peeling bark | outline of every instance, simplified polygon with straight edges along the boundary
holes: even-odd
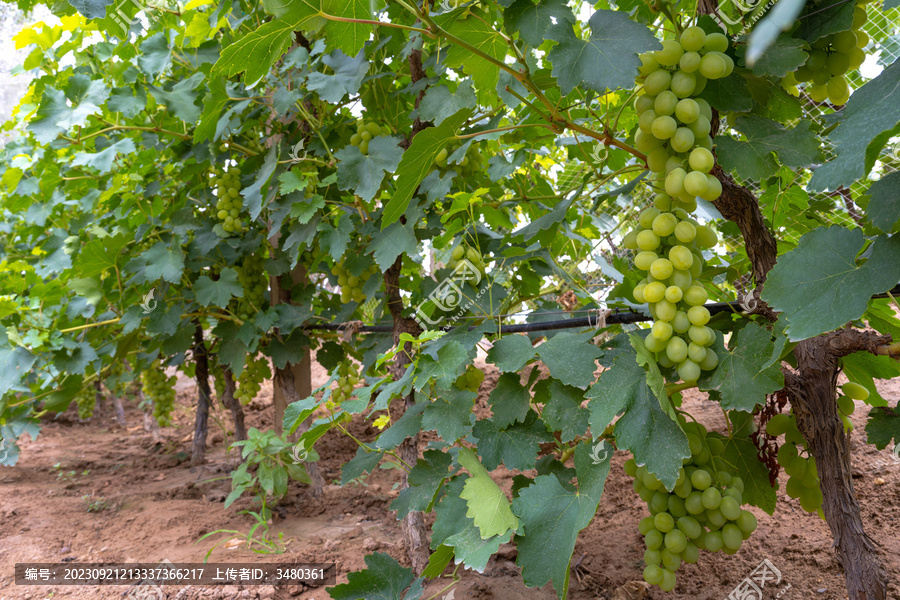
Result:
[[[208,432],[208,417],[211,394],[209,382],[209,373],[208,352],[203,337],[203,330],[201,324],[195,320],[193,355],[195,366],[195,377],[198,389],[198,401],[195,422],[194,434],[192,446],[191,467],[203,464],[206,445],[206,440]]]
[[[230,369],[222,367],[224,389],[223,396],[221,400],[224,407],[230,411],[232,415],[235,441],[247,440],[247,432],[244,420],[244,413],[240,401],[235,397],[236,385]]]
[[[887,588],[886,572],[877,554],[875,544],[865,532],[852,478],[849,441],[837,412],[835,391],[839,369],[839,357],[858,351],[872,351],[886,342],[885,337],[872,332],[846,329],[800,342],[794,351],[798,361],[798,372],[786,371],[786,387],[792,398],[791,402],[798,425],[816,461],[823,495],[823,511],[834,539],[834,548],[844,568],[847,588],[850,600],[886,600]]]

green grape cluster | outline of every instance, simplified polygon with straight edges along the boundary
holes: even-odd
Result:
[[[368,155],[369,143],[374,137],[391,135],[392,132],[385,126],[379,125],[373,122],[366,123],[362,118],[356,121],[356,132],[351,136],[350,143],[358,148],[363,155]]]
[[[218,200],[216,204],[216,215],[225,231],[229,233],[241,232],[245,228],[240,216],[242,208],[242,200],[240,196],[241,183],[240,182],[241,172],[239,167],[233,167],[223,173],[217,170],[212,171],[215,178],[214,183]]]
[[[141,380],[143,392],[153,402],[153,415],[160,426],[165,427],[171,425],[171,414],[174,407],[176,378],[165,374],[164,367],[160,361],[156,361],[141,373]]]
[[[452,164],[448,165],[447,160],[462,145],[459,143],[455,143],[441,149],[435,158],[435,163],[439,168],[444,169],[455,168],[464,178],[484,170],[484,163],[483,156],[473,144],[469,146],[463,159],[457,164]]]
[[[768,422],[766,426],[766,432],[773,437],[784,435],[786,440],[779,448],[777,454],[777,461],[784,469],[789,478],[785,489],[789,497],[799,500],[801,506],[806,512],[814,513],[818,512],[824,518],[821,508],[823,500],[816,464],[815,458],[808,452],[806,442],[798,428],[795,416],[791,413],[775,414]]]
[[[633,290],[634,300],[639,303],[648,303],[654,323],[644,342],[647,349],[655,354],[657,362],[664,368],[676,367],[679,376],[686,382],[695,382],[703,371],[715,369],[718,364],[718,356],[710,347],[715,341],[715,332],[706,325],[710,318],[710,313],[704,305],[708,298],[707,292],[700,282],[703,269],[701,249],[715,246],[719,239],[715,230],[690,218],[683,209],[676,208],[669,213],[669,197],[660,193],[654,201],[655,205],[647,208],[639,215],[639,227],[627,234],[623,242],[626,248],[639,251],[634,260],[635,267],[648,274]]]
[[[78,418],[84,420],[93,416],[96,403],[96,393],[93,386],[88,386],[79,391],[75,398],[77,409]]]
[[[465,246],[462,242],[452,250],[450,259],[446,266],[452,270],[457,268],[461,260],[466,259],[483,274],[486,272],[481,252],[477,248]]]
[[[355,386],[361,382],[362,380],[356,366],[348,359],[341,362],[339,366],[339,378],[336,382],[336,387],[331,396],[332,408],[349,399],[353,393]]]
[[[237,388],[235,392],[235,396],[243,405],[247,405],[254,399],[261,389],[261,383],[265,380],[270,379],[272,375],[267,359],[263,356],[252,358],[248,355],[246,360],[244,369],[239,377],[237,381]]]
[[[353,275],[346,267],[344,262],[334,264],[330,272],[337,277],[337,282],[341,289],[341,299],[342,303],[346,304],[350,302],[364,302],[366,297],[362,290],[364,286],[370,277],[378,273],[378,266],[374,263],[366,269],[358,276]]]
[[[235,299],[237,316],[244,321],[251,319],[257,312],[263,308],[265,291],[269,288],[265,268],[265,258],[257,253],[245,257],[241,265],[237,269],[239,281],[243,289],[243,298]]]
[[[690,212],[696,209],[696,196],[712,202],[722,192],[720,181],[710,173],[714,165],[713,142],[710,136],[712,114],[710,105],[703,99],[695,98],[705,87],[708,80],[727,77],[735,67],[733,61],[726,53],[728,38],[720,33],[706,34],[700,27],[692,26],[684,30],[678,41],[668,40],[661,42],[664,49],[639,55],[642,63],[637,81],[644,85],[634,104],[639,126],[635,136],[635,148],[647,154],[647,163],[656,186],[670,196],[672,205]]]
[[[866,55],[863,49],[869,44],[869,36],[861,28],[867,20],[867,13],[861,1],[856,4],[851,29],[827,35],[812,43],[807,50],[809,56],[805,64],[793,72],[788,72],[782,80],[782,87],[796,95],[796,87],[799,82],[810,83],[808,91],[810,98],[815,102],[827,101],[835,105],[844,105],[850,98],[850,89],[846,79],[846,74],[859,68],[865,60]]]
[[[485,378],[484,372],[473,365],[471,365],[455,380],[454,385],[459,389],[477,393],[479,391],[481,384]]]
[[[633,488],[648,505],[651,516],[641,520],[638,527],[644,538],[646,549],[644,556],[645,568],[643,574],[645,581],[665,591],[671,591],[676,585],[676,572],[683,563],[697,563],[701,550],[734,554],[757,527],[757,520],[751,512],[742,508],[744,484],[741,478],[720,470],[716,463],[724,450],[724,443],[718,437],[708,437],[706,429],[698,423],[687,423],[683,425],[692,453],[680,471],[673,492],[667,492],[661,482],[643,466],[639,467],[633,459],[626,461],[624,470],[634,478]]]

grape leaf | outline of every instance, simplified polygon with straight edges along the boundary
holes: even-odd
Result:
[[[841,121],[828,137],[835,146],[836,157],[814,170],[807,188],[814,191],[834,190],[843,185],[848,187],[857,180],[861,179],[871,170],[879,151],[889,139],[891,131],[895,131],[900,123],[900,60],[896,60],[876,77],[855,90],[850,99],[841,112]]]
[[[564,95],[568,95],[572,90],[581,85],[599,92],[633,87],[637,69],[642,64],[637,55],[644,52],[661,48],[661,44],[646,26],[632,21],[625,13],[611,10],[598,10],[590,18],[591,35],[587,41],[577,37],[572,28],[567,26],[551,28],[547,36],[558,43],[546,56],[553,65],[552,71]]]
[[[766,50],[783,32],[790,30],[800,12],[806,4],[806,0],[779,0],[771,10],[756,24],[750,35],[746,59],[748,66],[752,66]]]
[[[749,112],[753,106],[753,99],[750,93],[747,80],[738,73],[733,73],[727,77],[715,80],[709,80],[706,86],[698,97],[703,99],[720,111],[725,112]]]
[[[738,174],[741,178],[759,181],[774,175],[779,170],[779,164],[774,158],[773,153],[777,155],[783,165],[796,168],[809,166],[821,158],[818,141],[814,132],[810,130],[811,122],[801,121],[792,129],[788,130],[776,122],[753,115],[738,118],[735,128],[747,137],[747,141],[737,141],[728,136],[717,136],[716,141],[718,158],[723,167]]]
[[[341,479],[341,486],[346,486],[349,482],[362,476],[364,473],[369,472],[377,466],[385,452],[367,452],[361,445],[357,450],[356,456],[341,467],[342,478]]]
[[[752,322],[746,325],[732,337],[729,349],[718,350],[719,363],[716,369],[703,375],[699,381],[699,390],[718,392],[718,400],[724,409],[752,412],[756,405],[765,403],[766,395],[784,388],[784,379],[780,363],[776,361],[768,366],[775,344],[771,333],[764,327]]]
[[[485,55],[502,62],[506,55],[508,47],[503,35],[494,29],[483,18],[469,18],[469,11],[455,11],[439,16],[433,17],[436,23],[450,34],[462,40]],[[460,69],[472,78],[476,88],[483,93],[492,92],[498,83],[499,67],[492,61],[457,44],[450,44],[445,61],[446,66],[455,69]]]
[[[480,533],[482,539],[505,535],[511,530],[516,531],[519,527],[519,521],[511,510],[509,501],[502,490],[491,478],[489,473],[481,464],[473,451],[464,447],[459,447],[458,461],[462,467],[468,470],[471,476],[465,482],[460,497],[468,502],[466,516],[472,518]]]
[[[403,567],[388,554],[378,552],[364,557],[367,568],[360,571],[351,572],[347,574],[347,583],[328,588],[328,592],[333,600],[416,600],[421,597],[421,589],[418,594],[402,596],[403,591],[408,588],[421,587],[422,579],[414,579],[412,570]]]
[[[166,106],[167,110],[186,123],[195,123],[201,115],[201,110],[195,103],[199,93],[194,90],[206,79],[205,73],[199,72],[190,77],[172,85],[170,90],[166,90],[150,85],[150,93],[158,102]]]
[[[753,73],[758,76],[765,76],[769,75],[782,78],[789,72],[794,71],[805,63],[809,55],[802,48],[808,43],[803,40],[794,38],[787,34],[782,34],[775,41],[760,57],[752,66]]]
[[[238,279],[236,271],[229,267],[221,269],[218,280],[214,281],[205,275],[198,278],[194,288],[197,300],[202,306],[209,306],[226,307],[232,297],[243,297],[243,288]]]
[[[821,8],[815,5],[809,5],[809,12],[798,20],[799,26],[796,32],[796,36],[810,44],[828,35],[851,29],[855,7],[855,3],[835,3]]]
[[[900,172],[893,172],[883,177],[871,185],[868,191],[870,198],[865,215],[867,220],[873,225],[882,231],[887,232],[893,231],[900,219]]]
[[[896,447],[900,445],[900,401],[894,409],[888,407],[875,407],[870,411],[868,421],[865,428],[866,430],[868,443],[875,445],[879,449],[883,449],[890,443],[892,439],[895,441],[895,448],[894,452],[900,460],[900,454],[897,453]]]
[[[507,335],[495,341],[492,347],[488,352],[487,359],[495,365],[501,373],[516,372],[523,368],[537,353],[527,335],[514,334],[516,335]]]
[[[613,422],[616,416],[624,411],[624,415],[617,421],[614,431],[618,447],[630,450],[639,465],[646,465],[670,490],[674,488],[683,459],[691,456],[686,436],[680,428],[660,407],[659,401],[648,386],[646,380],[647,374],[636,361],[636,355],[632,352],[623,352],[615,360],[611,368],[603,373],[585,395],[590,401],[589,406],[591,431],[597,435]]]
[[[540,46],[545,39],[547,30],[552,26],[571,28],[575,23],[575,16],[564,0],[542,0],[536,4],[529,0],[516,0],[503,12],[505,28],[509,31],[517,31],[522,40],[531,46],[536,47]]]
[[[112,4],[114,0],[68,0],[69,4],[85,17],[88,19],[99,19],[104,17],[107,11],[106,7]]]
[[[710,437],[719,437],[724,444],[724,452],[716,461],[717,467],[735,476],[740,476],[744,482],[743,501],[760,508],[769,514],[773,514],[776,506],[776,489],[770,483],[768,468],[758,459],[758,449],[752,440],[744,436],[734,436],[729,438],[713,433]],[[739,413],[740,417],[731,416],[733,421],[740,419],[752,419],[752,415],[745,413]],[[737,431],[742,428],[736,426],[733,430]]]
[[[892,379],[900,376],[900,368],[896,361],[886,356],[876,356],[868,352],[856,352],[841,359],[843,370],[848,379],[861,385],[869,391],[869,397],[865,402],[872,406],[888,406],[888,402],[879,392],[875,383],[874,379]]]
[[[395,422],[392,426],[380,434],[375,443],[375,447],[384,450],[389,450],[395,448],[407,438],[414,436],[422,429],[422,414],[428,403],[424,402],[420,402],[407,408],[402,417]],[[382,389],[381,396],[386,393]]]
[[[560,440],[565,443],[585,434],[587,430],[589,415],[587,409],[580,407],[584,397],[584,391],[564,384],[553,378],[540,380],[534,389],[534,401],[546,404],[541,414],[544,421],[554,430],[560,432]]]
[[[527,388],[520,384],[520,376],[516,373],[504,373],[499,378],[495,388],[491,391],[489,399],[493,415],[492,421],[497,427],[502,429],[513,423],[524,420],[529,410],[531,396]]]
[[[416,374],[415,389],[419,391],[433,380],[438,387],[445,388],[449,387],[462,371],[464,366],[469,360],[468,353],[459,343],[445,344],[438,350],[436,359],[426,355],[419,359]]]
[[[137,61],[141,72],[151,77],[151,78],[166,71],[170,67],[172,50],[169,44],[166,32],[159,32],[147,38],[141,43]]]
[[[403,151],[399,146],[400,138],[392,136],[378,136],[369,141],[368,155],[363,155],[358,147],[349,144],[334,154],[338,161],[338,187],[343,190],[352,190],[366,201],[371,200],[377,193],[384,178],[385,172],[392,173],[396,170],[403,156]]]
[[[225,78],[220,76],[209,77],[207,92],[203,100],[203,110],[199,121],[194,131],[193,140],[195,144],[202,141],[215,139],[216,132],[218,123],[226,107],[231,101],[225,87]]]
[[[384,207],[381,221],[383,229],[397,221],[406,211],[413,195],[425,176],[431,168],[438,153],[452,140],[456,139],[456,130],[464,123],[471,113],[471,109],[464,109],[442,121],[441,125],[425,129],[415,136],[396,169],[395,191]]]
[[[86,166],[97,170],[101,174],[105,174],[110,172],[112,168],[113,162],[120,154],[129,154],[135,152],[135,147],[133,141],[129,138],[125,138],[120,140],[113,144],[108,146],[99,152],[94,153],[90,152],[79,152],[74,155],[71,165],[76,166]]]
[[[441,545],[452,547],[458,561],[479,572],[484,572],[490,557],[498,551],[501,543],[509,540],[509,534],[482,539],[480,531],[475,525],[473,520],[467,516],[468,505],[461,495],[465,485],[471,478],[460,474],[445,485],[446,492],[435,508],[435,521],[432,529],[431,542],[432,548]]]
[[[528,587],[541,587],[551,580],[559,598],[563,597],[569,567],[578,533],[588,525],[596,513],[610,467],[610,460],[595,464],[590,456],[590,445],[582,443],[575,448],[574,461],[578,484],[578,491],[565,490],[555,475],[542,475],[537,477],[533,484],[519,491],[519,495],[513,502],[514,511],[520,518],[527,536],[516,536],[515,541],[518,551],[517,563],[522,569],[523,580]]]
[[[452,546],[441,544],[432,553],[429,558],[428,564],[422,572],[422,578],[431,579],[441,576],[446,568],[454,558],[455,554]],[[466,505],[463,501],[463,507]]]
[[[441,438],[448,442],[453,442],[463,437],[469,433],[475,420],[475,416],[472,411],[477,393],[459,389],[452,385],[450,392],[445,392],[426,405],[423,415],[422,426],[425,430],[435,430]]]
[[[86,277],[91,277],[116,266],[121,255],[121,250],[127,242],[125,235],[117,235],[109,238],[91,240],[83,247],[75,261],[75,266],[81,276]]]
[[[418,115],[421,121],[431,121],[435,126],[439,125],[447,118],[461,110],[475,108],[477,101],[472,85],[471,80],[467,79],[460,83],[455,92],[451,93],[445,85],[429,87],[418,108]]]
[[[173,242],[171,246],[162,240],[140,255],[132,259],[126,266],[126,270],[135,273],[134,280],[140,283],[153,282],[162,279],[171,283],[179,283],[184,269],[184,254],[180,246]]]
[[[310,73],[307,80],[308,89],[316,91],[321,99],[332,104],[338,104],[345,95],[354,95],[358,90],[370,66],[363,52],[359,52],[355,57],[348,56],[339,50],[335,51],[322,57],[322,61],[326,66],[330,67],[333,74],[329,74],[317,72]]]
[[[799,341],[830,331],[862,316],[872,295],[887,291],[900,280],[900,237],[878,236],[870,249],[867,260],[861,266],[857,265],[857,256],[865,243],[861,229],[848,230],[840,227],[820,227],[802,237],[797,248],[779,257],[776,265],[769,273],[762,297],[774,309],[783,313],[780,317],[788,320],[786,331],[791,341]]]
[[[385,271],[394,263],[397,257],[403,254],[412,257],[417,256],[418,246],[413,229],[413,223],[402,224],[397,222],[375,235],[369,247],[379,267]]]
[[[110,91],[103,80],[92,80],[84,73],[76,73],[69,78],[67,87],[65,92],[49,86],[45,89],[35,117],[30,121],[27,130],[32,132],[38,142],[45,144],[55,140],[58,134],[66,132],[69,128],[84,125],[88,117],[101,111],[101,107],[108,97]]]
[[[527,470],[535,467],[535,463],[540,444],[553,441],[553,437],[534,411],[529,411],[523,423],[516,423],[501,429],[493,420],[483,419],[476,422],[472,432],[473,436],[478,439],[477,450],[485,467],[490,470],[496,469],[502,462],[509,469]]]
[[[409,512],[428,510],[443,481],[453,475],[451,465],[452,459],[450,454],[436,450],[427,450],[410,471],[408,477],[409,487],[400,491],[399,495],[390,505],[391,510],[397,510],[397,519],[404,519]]]
[[[547,366],[552,376],[566,384],[585,389],[594,381],[595,361],[604,353],[596,346],[590,342],[595,335],[594,330],[578,334],[567,332],[558,333],[537,348],[537,352],[540,358]]]
[[[9,390],[18,385],[22,378],[28,374],[38,358],[25,348],[18,346],[11,346],[6,336],[0,336],[0,397],[4,396]]]

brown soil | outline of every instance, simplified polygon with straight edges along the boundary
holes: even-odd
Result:
[[[248,530],[253,520],[236,512],[252,507],[246,498],[225,509],[223,502],[231,487],[227,476],[238,460],[235,452],[226,451],[227,412],[216,406],[209,435],[208,463],[197,469],[188,468],[195,389],[190,381],[180,381],[174,426],[163,431],[163,442],[156,444],[142,426],[144,416],[132,403],[126,403],[127,428],[118,427],[110,417],[80,424],[73,411],[45,423],[38,440],[21,442],[22,455],[16,467],[0,469],[0,600],[37,600],[47,598],[122,599],[130,589],[124,586],[14,586],[13,568],[17,562],[202,562],[206,553],[224,534],[196,543],[201,536],[218,529]],[[763,598],[840,600],[846,598],[842,572],[831,548],[832,541],[826,522],[806,513],[781,491],[774,517],[753,509],[759,520],[759,531],[733,556],[702,553],[700,563],[681,568],[675,592],[626,595],[641,578],[643,545],[636,522],[648,514],[621,466],[628,455],[617,451],[597,515],[578,540],[573,561],[581,560],[572,576],[570,597],[574,600],[655,598],[721,600],[765,558],[781,571],[781,584],[766,586]],[[333,431],[316,444],[327,486],[321,498],[314,499],[303,485],[293,483],[272,528],[285,537],[286,554],[256,554],[241,546],[215,548],[209,562],[336,562],[339,583],[346,582],[346,573],[364,568],[364,555],[384,551],[408,566],[399,524],[388,506],[396,496],[397,471],[377,469],[363,484],[339,488],[340,467],[355,454],[355,442]],[[888,597],[900,600],[900,542],[896,524],[900,519],[900,464],[892,460],[889,450],[878,451],[864,443],[865,406],[858,402],[852,439],[854,480],[868,534],[875,540],[892,581]],[[515,563],[516,549],[507,543],[482,574],[462,569],[454,599],[551,599],[557,596],[549,585],[541,589],[525,588]],[[168,598],[324,599],[329,598],[324,589],[195,586],[189,588],[165,587]],[[724,423],[719,407],[697,394],[687,396],[686,407],[711,430],[722,430]],[[271,387],[267,386],[247,410],[247,427],[272,428]],[[358,418],[349,428],[359,439],[372,440],[378,431]],[[881,393],[894,404],[900,395],[900,381],[880,384]],[[450,579],[430,582],[424,597],[442,598]],[[481,411],[498,375],[489,371],[478,402]],[[513,475],[500,468],[496,480],[508,491]],[[324,369],[314,363],[313,386],[326,381]],[[90,513],[85,494],[107,507]]]

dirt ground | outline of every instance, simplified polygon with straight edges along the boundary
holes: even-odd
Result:
[[[14,565],[20,562],[202,562],[206,552],[226,534],[197,542],[202,535],[220,529],[249,530],[252,520],[236,512],[252,506],[243,498],[227,509],[222,504],[230,489],[229,471],[236,465],[237,454],[226,449],[227,413],[218,405],[212,413],[207,464],[192,470],[187,463],[192,433],[192,405],[196,391],[191,381],[180,381],[174,426],[163,431],[162,442],[154,443],[134,402],[126,403],[127,428],[119,427],[112,417],[80,423],[73,411],[46,422],[37,441],[23,441],[20,462],[13,468],[0,468],[0,600],[79,599],[122,599],[130,592],[127,586],[15,586]],[[832,538],[825,522],[806,513],[780,490],[778,507],[773,517],[755,509],[760,528],[735,555],[701,553],[700,563],[680,569],[676,591],[666,594],[655,588],[647,594],[622,595],[641,580],[643,545],[636,523],[648,514],[621,467],[628,453],[617,451],[598,512],[576,544],[570,596],[573,600],[691,599],[722,600],[766,558],[781,572],[782,582],[765,586],[763,599],[847,599],[842,571],[831,548]],[[286,554],[257,554],[238,544],[222,544],[212,552],[209,562],[336,562],[339,583],[347,582],[346,573],[364,568],[363,556],[376,551],[388,553],[408,567],[400,526],[388,505],[396,496],[397,471],[377,469],[363,484],[339,488],[340,466],[355,455],[355,442],[332,431],[316,445],[327,484],[322,498],[313,498],[304,486],[293,482],[272,529],[284,535]],[[865,406],[858,401],[852,440],[854,481],[868,534],[874,539],[892,580],[888,598],[900,599],[900,535],[900,463],[893,460],[889,449],[878,451],[864,443]],[[452,597],[446,589],[448,577],[429,583],[424,598],[548,600],[557,597],[550,584],[541,589],[525,588],[515,563],[516,549],[508,543],[490,562],[484,574],[462,569]],[[208,586],[165,587],[169,599],[222,598],[324,600],[329,597],[324,588]],[[711,430],[723,431],[724,421],[719,407],[698,393],[687,396],[685,406]],[[270,385],[247,408],[247,427],[271,428],[273,411]],[[378,430],[358,419],[349,428],[359,439],[373,440]],[[880,391],[894,403],[900,395],[900,381],[881,382]],[[479,398],[480,411],[498,376],[490,367]],[[500,470],[495,479],[508,491],[513,474]],[[314,363],[313,386],[328,379],[323,368]],[[89,502],[103,509],[89,512]]]

